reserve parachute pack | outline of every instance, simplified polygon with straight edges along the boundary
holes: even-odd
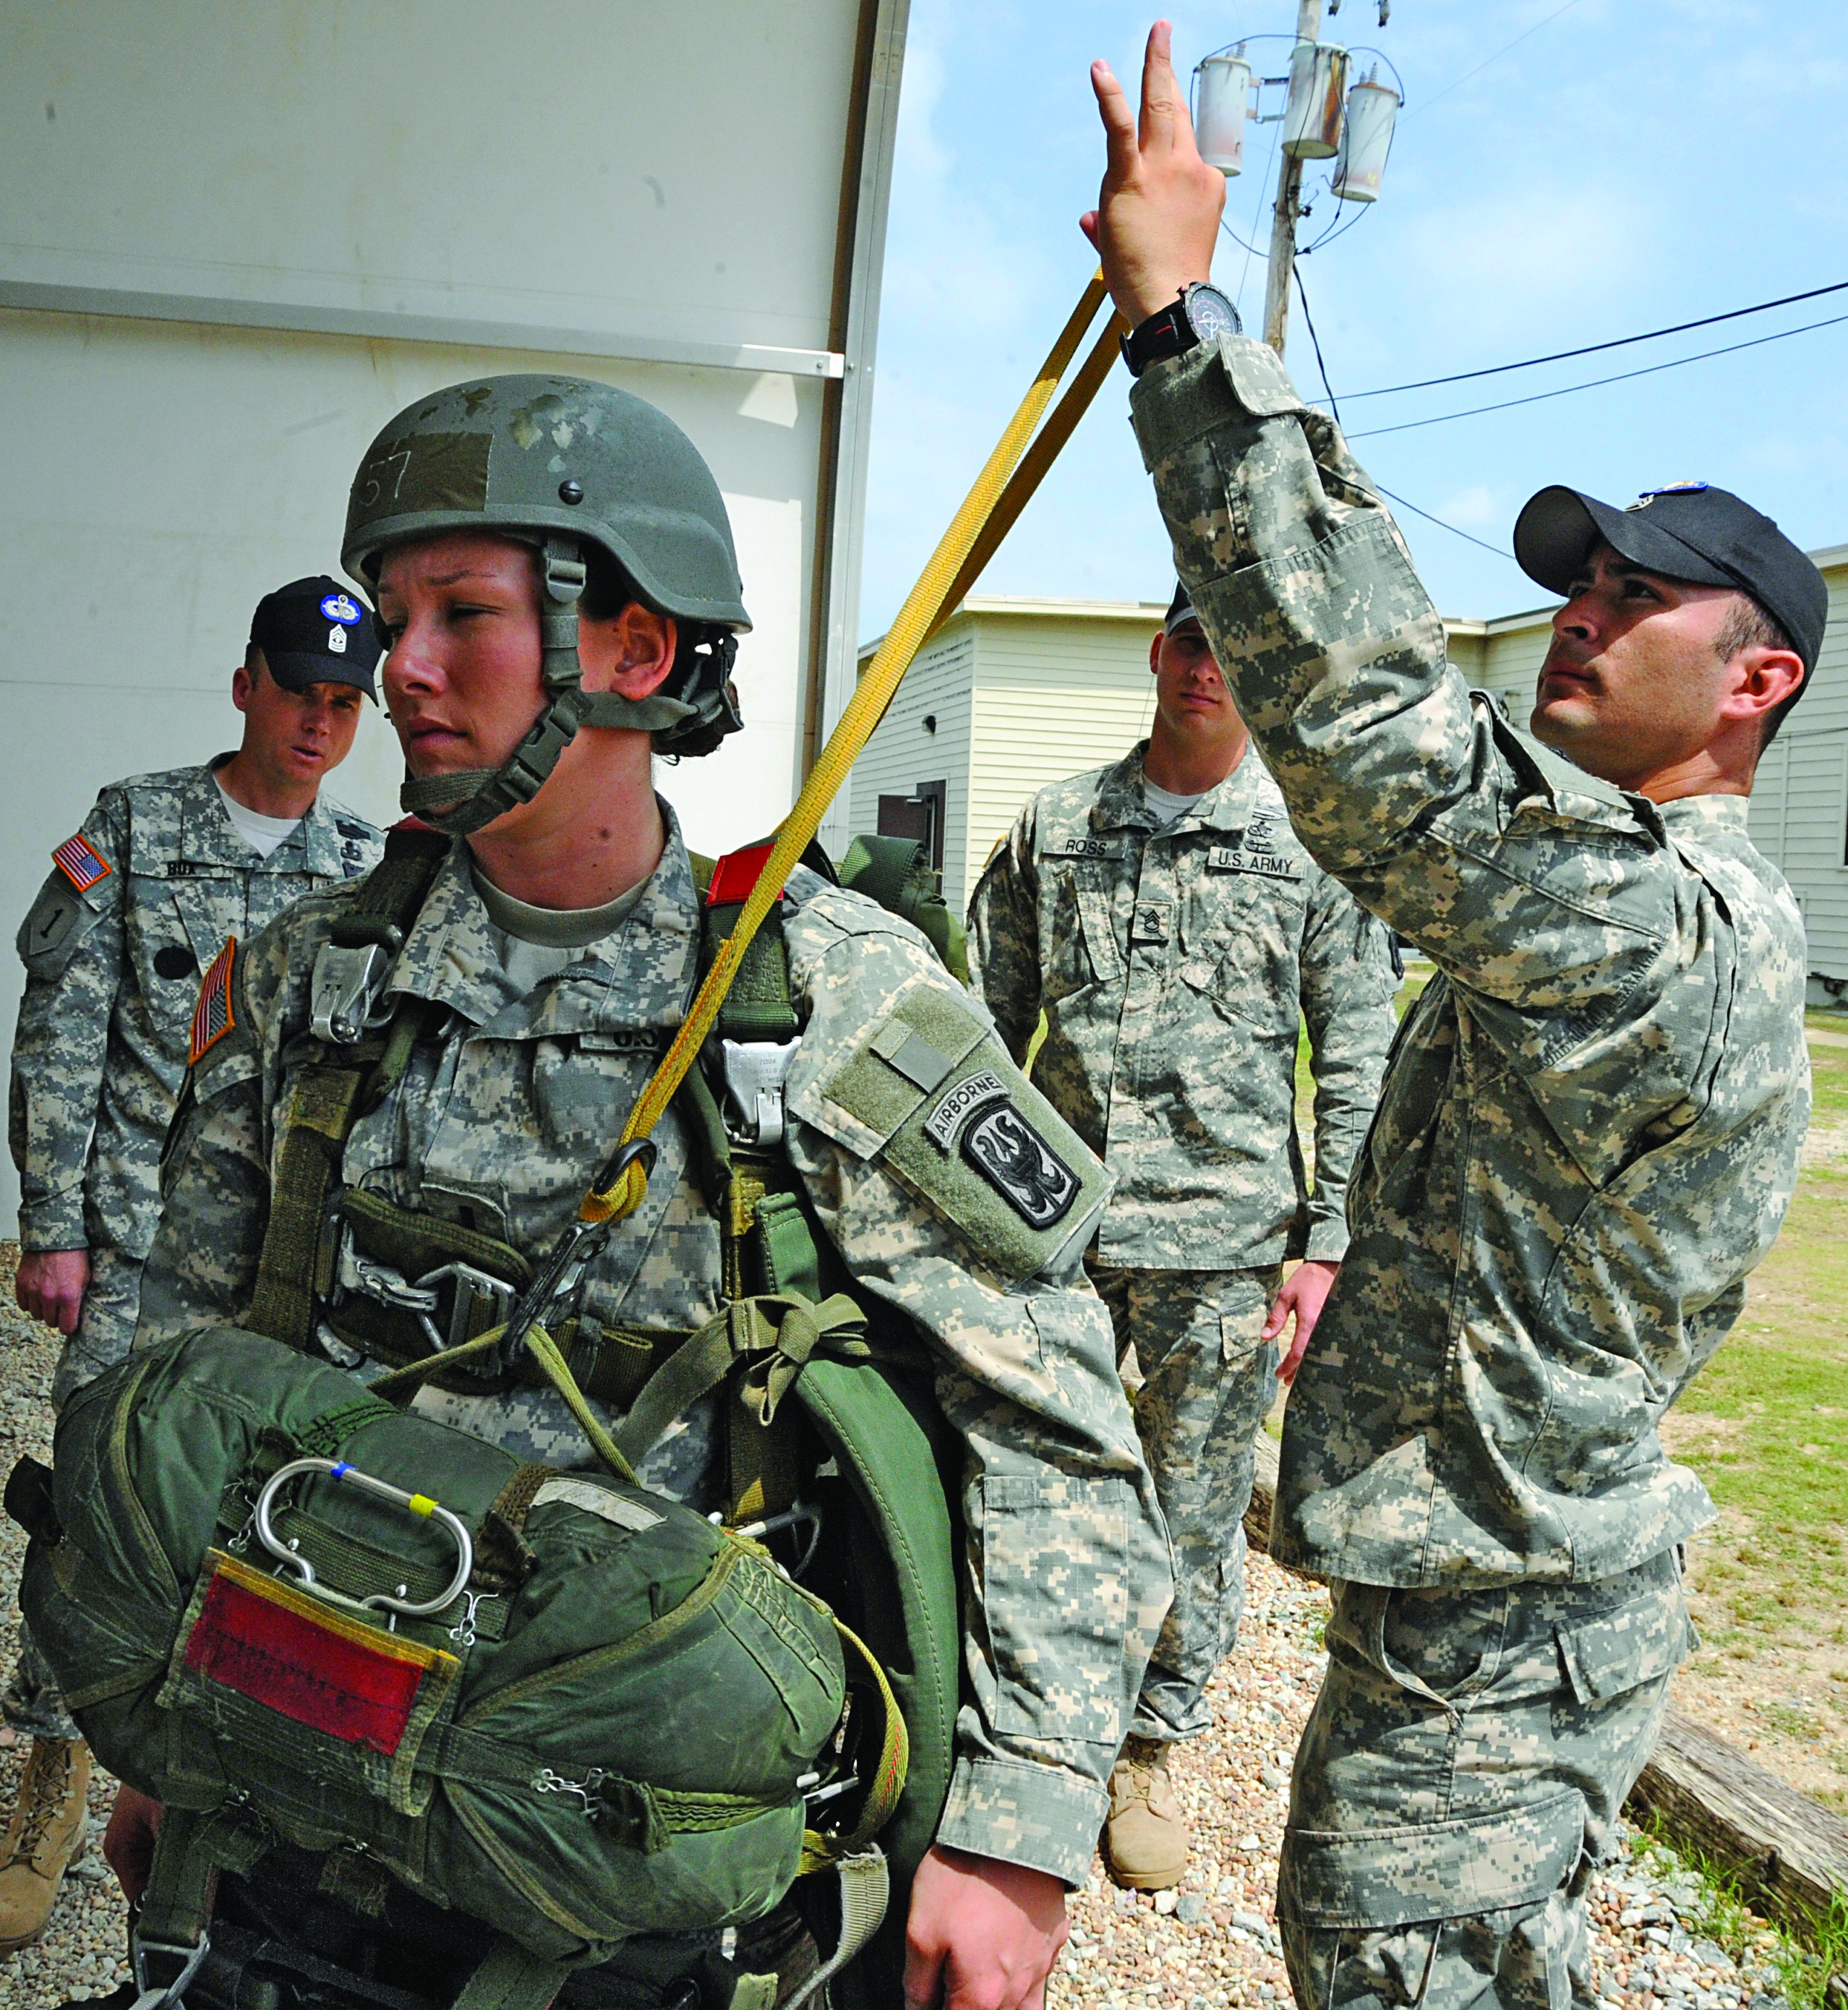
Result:
[[[195,1860],[151,1894],[157,1942],[197,1944],[203,1866],[247,1870],[275,1841],[329,1855],[337,1890],[381,1875],[484,1921],[518,1947],[545,2001],[565,1969],[634,1934],[754,1920],[783,1895],[808,1850],[853,1853],[856,1836],[824,1840],[810,1827],[808,1792],[833,1773],[848,1682],[841,1635],[824,1603],[794,1586],[764,1549],[663,1498],[600,1476],[560,1474],[372,1396],[350,1376],[243,1330],[218,1326],[130,1358],[80,1392],[59,1420],[55,1476],[23,1466],[11,1504],[34,1528],[21,1597],[98,1759],[164,1806]],[[877,1778],[860,1825],[880,1826],[904,1775],[904,1730],[872,1662],[847,1642],[876,1733],[861,1760]]]
[[[876,1302],[862,1310],[781,1149],[780,1073],[799,1034],[780,925],[759,932],[721,1014],[713,1077],[695,1067],[677,1098],[695,1171],[720,1227],[727,1305],[702,1330],[652,1332],[567,1319],[556,1336],[574,1383],[626,1412],[611,1454],[631,1472],[677,1418],[705,1397],[719,1397],[728,1502],[720,1524],[615,1477],[553,1472],[398,1406],[425,1380],[475,1393],[544,1376],[532,1358],[494,1362],[494,1335],[533,1272],[525,1255],[474,1230],[343,1187],[339,1169],[351,1125],[392,1088],[427,1029],[414,999],[352,1041],[322,1040],[279,1117],[275,1191],[248,1330],[214,1327],[130,1358],[80,1393],[59,1421],[54,1472],[18,1468],[7,1507],[33,1532],[21,1602],[85,1735],[105,1766],[169,1809],[143,1934],[179,1969],[209,1937],[202,1900],[213,1868],[247,1872],[278,1841],[320,1855],[322,1887],[338,1897],[381,1877],[486,1923],[503,1937],[479,1985],[542,2004],[567,1968],[602,1959],[625,1937],[755,1921],[805,1872],[840,1873],[832,2001],[847,2007],[895,2000],[903,1962],[904,1897],[935,1830],[948,1783],[960,1656],[952,1516],[957,1476],[921,1348],[900,1316]],[[357,956],[378,987],[450,844],[406,825],[336,926],[323,962]],[[706,966],[730,929],[764,847],[694,861]],[[911,840],[875,840],[849,861],[915,908],[936,884]],[[319,1324],[393,1368],[370,1389],[310,1351]]]

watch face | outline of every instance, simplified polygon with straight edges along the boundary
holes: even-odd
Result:
[[[1228,297],[1210,285],[1201,284],[1189,288],[1185,297],[1186,318],[1196,337],[1203,343],[1216,340],[1223,333],[1242,333],[1242,325],[1235,307]]]

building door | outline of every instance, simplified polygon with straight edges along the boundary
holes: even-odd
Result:
[[[943,865],[944,812],[947,798],[947,780],[940,779],[918,784],[910,795],[882,794],[878,798],[877,833],[880,836],[909,839],[924,844],[930,866],[940,873]]]

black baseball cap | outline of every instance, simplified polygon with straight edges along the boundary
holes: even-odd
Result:
[[[1731,492],[1702,482],[1683,482],[1642,493],[1633,503],[1621,510],[1564,486],[1548,486],[1529,499],[1518,517],[1513,535],[1514,555],[1527,575],[1549,590],[1564,595],[1600,539],[1631,563],[1666,578],[1736,589],[1749,596],[1777,623],[1804,660],[1807,680],[1815,666],[1828,620],[1828,585],[1817,566],[1772,520]]]
[[[279,686],[297,692],[322,681],[352,684],[376,701],[375,669],[382,650],[381,639],[371,610],[330,576],[322,575],[295,581],[263,597],[252,616],[249,641],[262,651],[267,666]]]
[[[1175,591],[1164,622],[1164,633],[1171,635],[1186,620],[1197,619],[1189,591],[1183,583],[1177,582]]]

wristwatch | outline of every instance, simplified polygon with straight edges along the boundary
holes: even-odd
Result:
[[[1175,302],[1147,318],[1120,340],[1125,360],[1132,375],[1138,376],[1153,361],[1184,353],[1203,341],[1211,342],[1224,332],[1242,333],[1242,322],[1234,304],[1222,293],[1209,284],[1193,282],[1183,288]]]

